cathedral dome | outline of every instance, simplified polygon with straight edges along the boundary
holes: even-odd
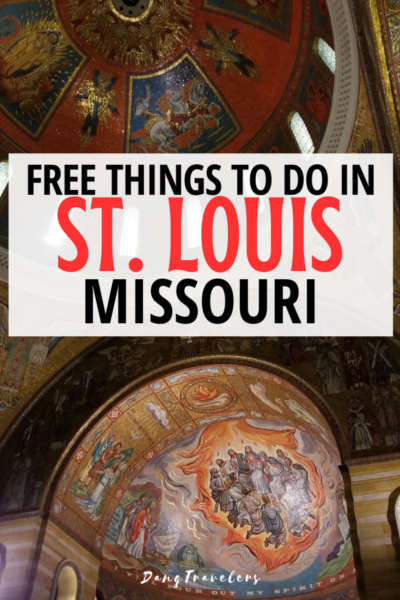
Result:
[[[333,33],[326,0],[177,0],[172,3],[161,0],[24,0],[7,2],[0,13],[0,109],[2,113],[1,146],[9,151],[44,152],[184,152],[311,152],[319,149],[326,131],[333,101],[335,62]]]

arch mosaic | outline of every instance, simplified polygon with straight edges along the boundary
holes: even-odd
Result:
[[[323,586],[331,587],[332,578],[339,574],[342,585],[354,586],[352,553],[343,484],[338,467],[340,457],[334,436],[321,412],[299,388],[271,371],[244,364],[214,362],[171,371],[120,395],[120,399],[94,420],[68,454],[69,459],[58,475],[50,510],[51,518],[61,527],[101,556],[103,569],[117,570],[126,582],[132,574],[150,570],[155,574],[177,575],[180,569],[196,565],[196,569],[216,573],[241,569],[261,577],[263,598],[274,597],[276,587],[293,577],[307,583],[307,589]],[[240,585],[233,588],[238,597],[246,596]],[[209,543],[211,534],[217,542],[211,550]],[[271,525],[272,512],[276,517],[276,527]],[[202,593],[212,594],[206,584]]]

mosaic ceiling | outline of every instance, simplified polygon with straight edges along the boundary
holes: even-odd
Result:
[[[76,444],[99,415],[107,414],[115,404],[125,397],[127,388],[134,390],[155,378],[154,372],[162,374],[169,373],[179,361],[185,365],[220,362],[223,355],[228,362],[241,361],[256,367],[260,364],[278,377],[283,377],[302,390],[321,410],[335,436],[344,463],[375,460],[377,456],[390,455],[400,450],[400,349],[396,339],[370,338],[366,339],[312,338],[123,338],[103,339],[9,338],[6,328],[6,307],[2,306],[0,361],[0,435],[0,446],[3,468],[0,474],[0,511],[8,512],[43,509],[47,506],[50,486],[60,463]],[[259,406],[249,393],[243,397],[243,418],[250,418]],[[13,482],[19,472],[16,501]],[[236,412],[239,408],[233,402],[226,410]],[[185,406],[183,414],[192,414],[191,409]],[[33,485],[36,494],[30,494]]]
[[[340,460],[335,440],[323,415],[299,389],[279,376],[247,366],[213,364],[184,369],[157,379],[128,395],[117,404],[86,433],[60,477],[51,505],[51,516],[63,527],[102,556],[104,566],[133,586],[132,575],[149,570],[160,577],[166,574],[173,577],[193,566],[196,573],[228,574],[232,571],[250,573],[260,579],[258,597],[272,597],[294,577],[303,590],[331,587],[333,578],[348,586],[353,584],[353,560],[342,480],[337,465]],[[248,589],[237,581],[229,589],[238,597],[246,597]],[[227,586],[200,584],[206,596]],[[216,541],[211,549],[209,543],[210,535]]]
[[[172,3],[156,0],[7,0],[0,5],[0,109],[2,113],[2,145],[10,151],[43,152],[166,152],[266,151],[297,152],[299,148],[289,126],[290,115],[298,111],[306,125],[315,149],[319,147],[329,118],[333,88],[333,71],[320,56],[319,43],[333,49],[331,25],[325,0],[177,0]]]

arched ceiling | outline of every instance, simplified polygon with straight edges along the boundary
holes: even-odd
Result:
[[[92,345],[84,351],[75,339],[61,340],[50,350],[56,340],[25,338],[11,338],[3,331],[1,353],[1,391],[3,407],[0,413],[0,451],[3,468],[0,474],[0,499],[1,513],[45,508],[54,476],[71,450],[83,437],[87,428],[100,416],[105,414],[130,391],[153,380],[155,369],[161,378],[173,369],[216,362],[242,362],[266,369],[271,373],[286,379],[312,399],[327,420],[340,448],[343,461],[374,460],[375,456],[394,454],[400,446],[396,425],[400,416],[399,409],[400,351],[396,339],[281,338],[118,338],[99,340],[81,339],[82,344]],[[38,493],[34,503],[28,493],[20,492],[17,507],[10,508],[6,492],[19,464],[23,450],[30,456],[25,474],[38,482]],[[358,441],[356,422],[360,415],[367,421],[370,437],[365,444]],[[355,372],[351,365],[355,356],[359,365]]]
[[[29,152],[134,152],[177,151],[181,152],[250,151],[297,152],[299,148],[288,126],[288,117],[298,110],[307,127],[315,149],[320,145],[328,122],[333,92],[333,73],[318,54],[318,38],[333,47],[332,31],[326,0],[178,0],[172,4],[159,0],[139,2],[128,0],[6,0],[0,10],[0,105],[3,132],[16,147]],[[159,147],[166,134],[168,146]]]
[[[301,575],[302,582],[330,586],[332,575],[342,572],[342,584],[350,584],[353,578],[351,545],[335,571],[330,563],[328,570],[324,568],[336,546],[346,543],[347,535],[339,526],[345,519],[340,493],[341,477],[338,469],[339,455],[335,440],[326,421],[316,406],[294,385],[273,373],[247,366],[212,364],[180,370],[156,379],[124,397],[85,434],[59,478],[51,505],[51,514],[60,526],[102,555],[104,566],[132,584],[131,574],[150,570],[159,575],[175,573],[195,559],[209,573],[247,572],[260,577],[261,598],[273,597],[280,582]],[[241,487],[254,490],[249,503],[269,502],[263,494],[275,499],[279,511],[285,509],[280,541],[265,545],[265,525],[256,525],[250,517],[236,517],[228,497],[216,497],[210,475],[220,484],[236,471]],[[146,536],[147,554],[143,556],[134,539],[126,541],[126,529],[134,531],[134,521],[128,525],[128,515],[142,496],[139,511],[150,513],[151,526]],[[303,495],[286,481],[280,461],[289,469],[290,461],[294,464],[292,481],[300,474],[308,480]],[[302,520],[295,517],[289,498],[292,491],[302,507]],[[231,588],[238,598],[248,596],[239,584],[234,584]],[[262,464],[276,475],[264,476],[257,467]],[[244,462],[250,467],[246,475],[238,465]],[[210,535],[215,543],[210,547]]]
[[[337,465],[338,457],[324,420],[329,423],[345,462],[375,460],[377,455],[393,453],[399,446],[396,425],[399,403],[400,353],[395,341],[386,339],[284,338],[119,338],[98,341],[78,359],[66,366],[48,383],[22,411],[0,441],[3,468],[0,475],[1,510],[6,519],[10,514],[53,510],[53,518],[95,552],[101,552],[116,507],[110,505],[100,519],[95,519],[77,503],[86,499],[71,487],[89,464],[97,441],[116,428],[115,443],[121,441],[127,467],[121,480],[121,491],[136,494],[142,485],[141,473],[165,452],[178,451],[181,444],[197,444],[204,427],[213,432],[214,439],[223,439],[225,425],[230,428],[233,423],[261,421],[267,437],[256,447],[272,455],[281,443],[294,460],[302,462],[294,452],[308,455],[281,439],[272,447],[270,430],[289,433],[297,442],[307,435],[313,449],[315,444],[333,454]],[[188,397],[190,381],[167,381],[177,371],[185,371],[189,377],[193,366],[197,371],[194,380],[195,388],[217,378],[218,395],[211,390],[210,402],[221,396],[222,384],[227,385],[224,410],[208,413],[193,409],[193,397]],[[9,362],[26,341],[16,337],[2,356],[2,374]],[[257,426],[250,439],[231,437],[238,449],[257,440],[253,434],[260,433]],[[194,401],[202,404],[203,391],[194,389]],[[120,567],[104,556],[106,570]],[[23,376],[29,377],[29,362],[21,363]],[[223,369],[220,373],[202,373],[202,369]],[[112,501],[118,488],[107,494],[107,503]],[[165,428],[154,420],[153,414],[160,416]],[[222,416],[225,422],[206,422]],[[241,392],[236,391],[239,380],[244,383]],[[168,406],[168,396],[174,399],[175,405]],[[155,405],[167,413],[167,420]],[[148,494],[156,493],[150,485]],[[46,364],[38,368],[46,372]],[[155,436],[146,430],[155,429]],[[2,384],[3,395],[8,389]],[[95,544],[100,535],[99,548]],[[354,358],[359,366],[354,369]]]

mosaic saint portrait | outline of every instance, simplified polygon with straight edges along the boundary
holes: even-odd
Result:
[[[147,153],[151,152],[168,153],[214,152],[222,148],[241,131],[236,118],[221,95],[190,56],[186,54],[167,69],[153,75],[129,75],[129,103],[126,146],[126,150],[135,153]]]
[[[33,10],[32,2],[11,2],[6,5],[0,24],[0,109],[19,127],[35,139],[39,137],[51,115],[85,59],[72,45],[55,16],[52,4],[48,2],[41,3]]]

